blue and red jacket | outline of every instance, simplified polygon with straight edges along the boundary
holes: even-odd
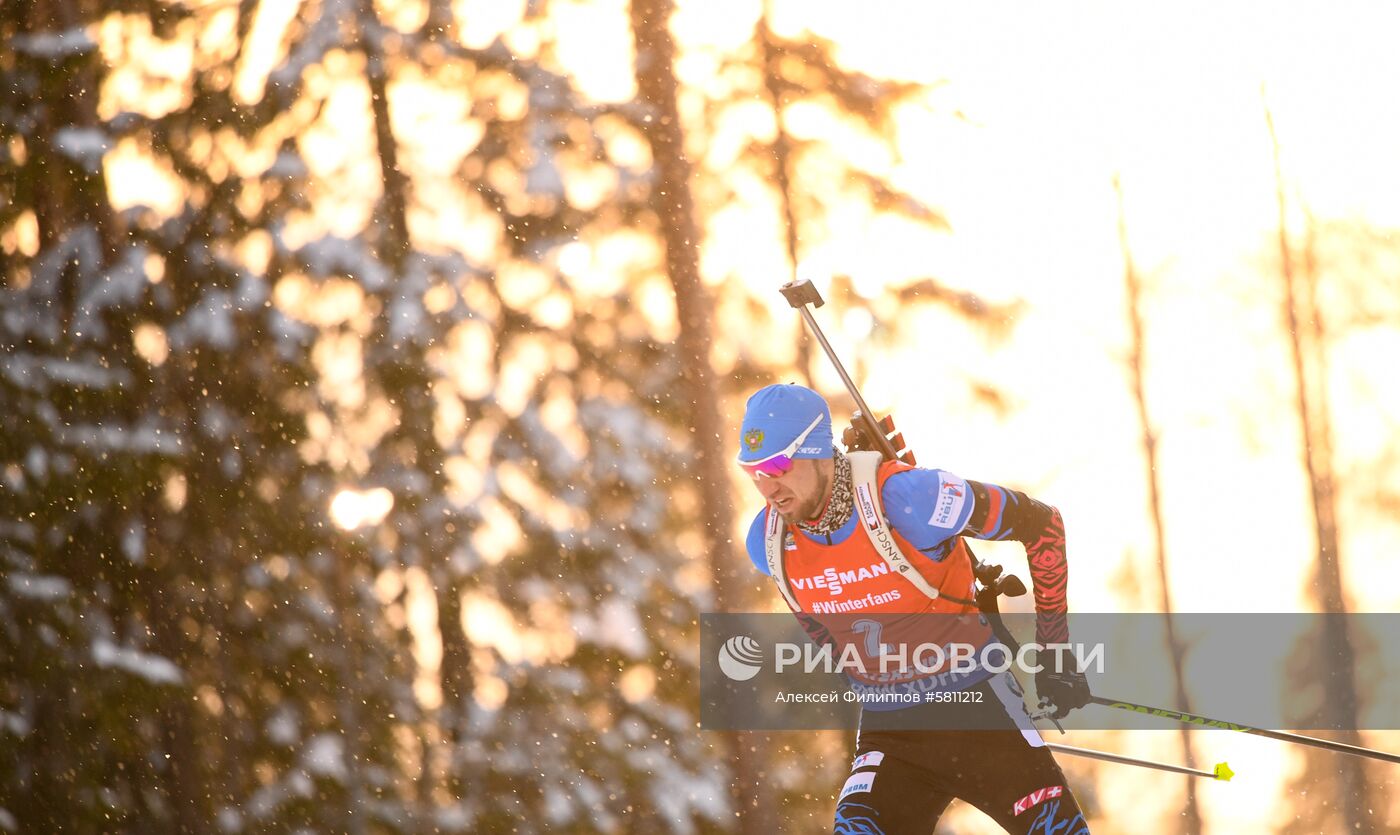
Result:
[[[814,615],[838,644],[869,642],[868,629],[880,628],[885,640],[985,643],[992,636],[978,615],[974,599],[973,558],[964,538],[1020,541],[1026,546],[1038,616],[1037,638],[1042,644],[1068,641],[1065,617],[1067,573],[1063,525],[1058,511],[1019,492],[992,484],[965,480],[951,473],[888,461],[880,466],[877,478],[885,516],[901,550],[939,596],[932,599],[912,583],[891,571],[861,527],[859,512],[831,535],[815,537],[786,525],[781,556],[789,588],[802,613]],[[764,507],[753,520],[745,543],[751,559],[760,572],[769,573],[764,545],[765,527],[770,508]],[[925,614],[967,617],[913,619],[899,616]],[[877,615],[878,628],[856,615]],[[957,686],[969,686],[981,678],[958,682]],[[938,634],[927,634],[932,623]]]

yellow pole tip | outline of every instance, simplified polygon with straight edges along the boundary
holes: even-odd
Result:
[[[1227,762],[1217,763],[1214,769],[1215,779],[1227,782],[1231,780],[1235,773],[1230,768]]]

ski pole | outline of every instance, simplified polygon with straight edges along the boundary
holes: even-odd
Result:
[[[1053,751],[1068,755],[1084,757],[1103,761],[1201,777],[1228,782],[1236,774],[1229,767],[1227,762],[1220,762],[1210,771],[1126,756],[1097,750],[1046,742],[1045,746]]]
[[[904,460],[912,464],[912,456],[907,449],[901,451],[881,428],[878,422],[825,336],[808,306],[819,307],[824,306],[824,300],[810,279],[799,279],[783,285],[779,290],[791,306],[799,311],[810,331],[822,347],[858,407],[857,419],[865,426],[867,436],[876,443],[883,456],[889,460]],[[902,435],[895,435],[902,445]]]
[[[1344,754],[1400,764],[1400,755],[1299,734],[1258,728],[1183,712],[1091,695],[1087,703],[1171,719],[1206,729],[1219,729],[1251,734],[1280,741],[1309,746]],[[979,608],[988,619],[995,634],[1008,646],[1019,647],[1000,616],[996,589],[984,588],[976,595]],[[1048,712],[1032,713],[1032,719],[1049,719],[1063,732],[1059,725]]]
[[[1400,764],[1400,755],[1348,744],[1293,733],[1264,729],[1210,718],[1188,713],[1095,696],[1090,696],[1090,703],[1169,719],[1208,729],[1229,730],[1322,749],[1344,754]]]
[[[1226,762],[1217,763],[1213,771],[1206,771],[1185,766],[1163,763],[1095,750],[1048,742],[1044,746],[1055,752],[1109,762],[1214,779],[1227,782],[1235,775]],[[978,606],[998,638],[1015,652],[1019,652],[1020,645],[1003,621],[999,610],[998,599],[1001,594],[1015,595],[1025,593],[1024,584],[1015,574],[997,578],[991,585],[984,585],[975,595]],[[1033,720],[1045,719],[1053,723],[1063,735],[1064,730],[1049,710],[1031,714]]]

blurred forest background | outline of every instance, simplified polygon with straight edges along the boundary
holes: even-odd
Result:
[[[1246,7],[1172,12],[1094,7],[1080,20],[896,1],[867,8],[770,0],[119,0],[0,0],[0,832],[819,832],[828,829],[852,734],[714,734],[697,728],[698,613],[781,606],[750,568],[739,538],[757,504],[730,463],[743,397],[770,381],[807,380],[852,407],[775,288],[808,269],[830,303],[819,313],[875,408],[893,408],[923,463],[1031,490],[1065,511],[1074,571],[1070,606],[1085,611],[1391,611],[1400,603],[1390,556],[1400,544],[1400,384],[1400,112],[1385,84],[1399,76],[1382,5],[1340,20],[1317,10],[1264,23]],[[1143,732],[1078,735],[1073,741],[1174,761],[1231,759],[1236,783],[1204,786],[1119,767],[1065,763],[1098,832],[1385,832],[1400,829],[1398,773],[1260,740]],[[1400,695],[1368,662],[1365,641],[1319,635],[1331,658],[1346,657],[1341,694],[1299,690],[1298,721]],[[976,811],[956,807],[939,831],[994,831]],[[1175,649],[1183,686],[1159,700],[1189,699],[1189,635]],[[1400,735],[1368,732],[1351,740],[1396,750]],[[1292,658],[1300,682],[1317,680],[1318,660]],[[1019,571],[1019,552],[985,552]]]

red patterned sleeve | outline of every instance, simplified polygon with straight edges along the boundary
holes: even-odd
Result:
[[[1067,600],[1068,569],[1063,521],[1057,509],[1049,507],[1049,518],[1040,535],[1032,542],[1026,542],[1026,550],[1031,574],[1037,614],[1037,639],[1041,644],[1068,643]]]
[[[992,484],[969,481],[975,499],[974,510],[961,535],[988,540],[1015,540],[1024,544],[1028,560],[1037,615],[1037,641],[1043,644],[1067,642],[1069,637],[1067,615],[1067,593],[1068,571],[1064,525],[1059,511],[1022,493]]]

